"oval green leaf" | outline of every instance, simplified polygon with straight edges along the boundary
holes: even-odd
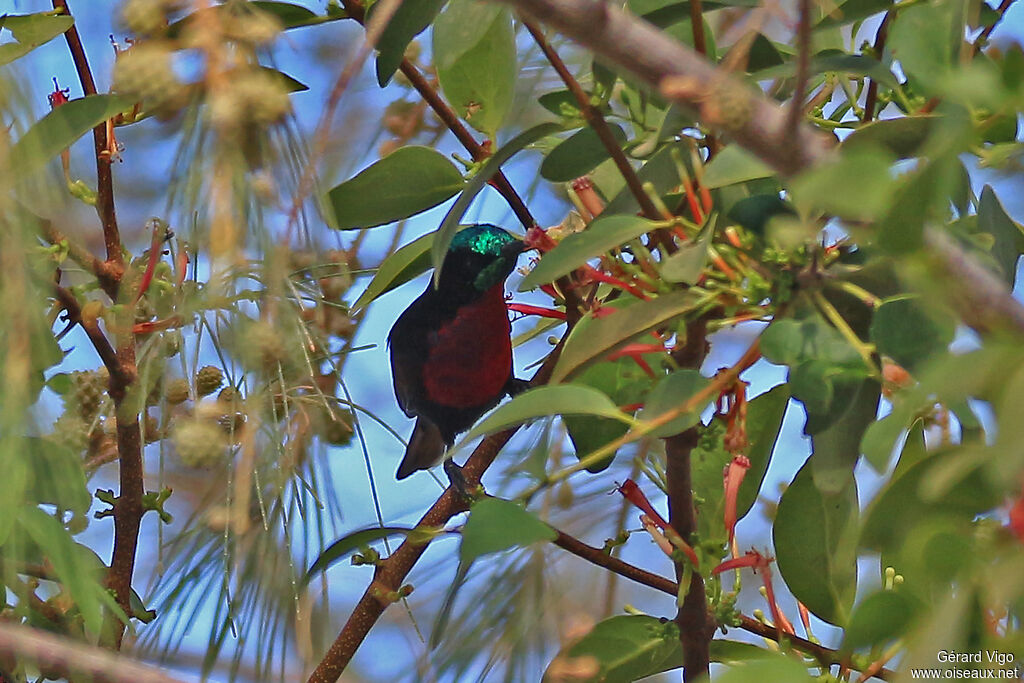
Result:
[[[802,467],[780,500],[773,529],[773,539],[779,571],[794,596],[818,617],[830,623],[843,626],[848,620],[856,589],[856,539],[858,527],[858,509],[856,485],[851,472],[844,488],[838,494],[823,494],[814,483],[813,473],[813,456]]]
[[[716,154],[707,165],[705,169],[702,184],[709,188],[713,189],[756,179],[770,177],[775,175],[775,171],[769,166],[737,144],[732,144],[725,147]]]
[[[529,390],[500,406],[468,433],[464,439],[469,440],[490,433],[496,432],[541,417],[561,414],[578,415],[593,415],[615,419],[632,424],[632,418],[618,409],[607,395],[595,388],[579,385],[565,384],[544,386]]]
[[[690,369],[681,369],[660,380],[650,392],[640,417],[642,421],[650,421],[659,417],[668,412],[678,410],[709,384],[709,380],[697,371]],[[681,432],[696,424],[699,420],[700,414],[713,397],[709,398],[649,433],[657,437],[667,437]]]
[[[425,272],[431,266],[429,253],[436,233],[428,233],[403,246],[390,255],[381,263],[369,284],[353,305],[353,310],[363,309],[378,297]]]
[[[434,22],[432,36],[433,54],[439,82],[445,97],[461,117],[493,140],[511,106],[516,87],[517,73],[515,35],[510,12],[500,6],[469,0],[452,0]]]
[[[591,171],[598,165],[612,156],[592,127],[585,127],[560,143],[550,151],[541,164],[540,173],[543,178],[553,182],[568,182]],[[619,125],[609,125],[612,135],[620,147],[626,142],[626,134]]]
[[[386,86],[398,68],[411,41],[428,27],[447,0],[415,0],[410,2],[402,2],[397,9],[377,41],[376,77],[381,88]],[[380,4],[375,3],[368,12],[368,21]]]
[[[595,625],[592,630],[559,655],[559,659],[591,658],[599,667],[593,676],[574,679],[582,682],[627,683],[684,666],[678,626],[674,622],[645,615],[620,615],[604,620]]]
[[[554,540],[557,536],[557,531],[520,505],[510,501],[488,497],[472,505],[468,520],[463,528],[460,549],[460,562],[466,565],[481,556],[515,547],[523,547],[537,542]]]
[[[414,215],[442,203],[463,189],[465,182],[460,172],[445,156],[430,148],[421,146],[404,146],[366,168],[351,179],[329,190],[328,197],[332,207],[337,229],[353,229],[375,227]]]
[[[0,28],[6,29],[11,32],[16,42],[10,42],[0,45],[0,66],[6,65],[68,30],[74,25],[73,17],[44,12],[26,15],[8,15],[0,16]]]

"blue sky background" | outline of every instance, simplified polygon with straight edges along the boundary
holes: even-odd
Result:
[[[113,168],[118,184],[118,216],[133,251],[141,251],[148,239],[141,231],[148,217],[167,213],[163,192],[177,143],[153,120],[118,131],[125,146],[124,161]],[[274,52],[275,66],[311,86],[309,91],[292,96],[297,122],[306,135],[316,126],[326,93],[363,30],[347,21],[290,31]],[[355,401],[370,408],[400,432],[408,435],[413,424],[395,406],[383,340],[398,314],[426,285],[423,277],[382,297],[372,305],[355,345],[376,345],[351,357],[345,379]],[[371,59],[348,91],[332,128],[351,144],[341,157],[327,159],[324,183],[328,188],[376,159],[377,130],[383,106],[407,92],[393,85],[382,91],[375,84]],[[413,525],[441,491],[427,473],[397,483],[392,479],[404,447],[377,424],[362,420],[385,523]],[[358,653],[353,667],[371,681],[415,677],[413,666],[426,647],[410,639],[407,614],[399,607],[392,608]],[[357,444],[330,451],[329,458],[348,531],[376,524],[367,471]],[[30,81],[37,119],[48,110],[46,99],[54,75],[73,97],[82,95],[66,47],[60,38],[39,49],[16,66]],[[454,574],[455,541],[445,539],[433,545],[409,579],[418,588],[410,602],[421,628],[428,629],[438,598]],[[107,35],[124,35],[109,24],[111,2],[71,1],[100,89],[108,87],[113,59]],[[762,494],[773,501],[809,454],[808,442],[802,435],[803,413],[795,404],[788,411]],[[370,579],[371,569],[341,564],[330,571],[333,605],[328,634],[332,639]],[[708,372],[733,364],[757,333],[753,326],[717,335],[704,369]],[[488,188],[467,213],[467,222],[486,221],[520,229],[501,198]],[[666,596],[622,582],[617,603],[629,603],[652,614],[670,616],[673,607]],[[542,182],[528,203],[541,225],[558,224],[570,207]],[[985,182],[994,182],[1005,207],[1018,220],[1024,219],[1024,195],[1019,184],[976,170],[974,179],[977,192]],[[69,232],[92,237],[93,248],[99,248],[98,228],[91,208],[71,203],[59,209]],[[623,558],[667,575],[672,568],[641,533],[624,548]],[[770,534],[759,506],[738,526],[741,547],[770,548]],[[585,606],[604,583],[590,583],[588,568],[580,561],[551,550],[563,572],[578,573],[584,594],[574,599]],[[505,170],[516,188],[534,187],[539,154],[525,153]],[[747,374],[753,396],[785,380],[784,370],[762,362]],[[436,228],[447,208],[445,204],[408,222],[404,242]],[[608,524],[593,525],[568,515],[571,530],[598,547],[610,533]],[[1020,39],[1024,32],[1024,7],[1013,6],[994,40]],[[515,353],[519,377],[531,375],[526,368],[542,356],[548,345],[542,339]],[[104,559],[109,556],[110,523],[96,521],[85,535]],[[50,3],[39,0],[0,1],[0,12],[24,13],[48,10]],[[368,238],[365,263],[385,249],[392,231],[380,227]],[[577,474],[580,494],[611,490],[613,474],[589,480]],[[89,346],[69,339],[77,347],[68,362],[78,367],[95,367],[98,362]],[[868,500],[880,480],[864,466],[857,468],[862,502]],[[87,141],[79,143],[73,169],[92,184]],[[758,581],[746,578],[744,612],[764,605],[754,591]],[[200,649],[205,641],[206,625],[197,622],[188,641]],[[448,135],[438,147],[444,152],[464,152]],[[348,242],[350,234],[323,236],[324,246]],[[507,458],[530,441],[529,430],[502,457]],[[796,606],[787,594],[782,607],[795,622]],[[95,488],[113,484],[105,472],[91,482]],[[516,295],[515,300],[545,304],[544,297]],[[828,643],[829,628],[818,623],[815,633]],[[525,320],[514,324],[514,333],[523,332],[533,323]],[[154,520],[147,519],[144,533],[157,531]],[[319,13],[324,2],[302,2]],[[618,508],[618,499],[609,497],[606,509]],[[652,484],[642,486],[660,504]],[[499,483],[492,477],[484,482],[495,488]],[[866,575],[876,571],[865,562]],[[537,73],[526,73],[524,83]],[[515,292],[515,275],[509,289]]]

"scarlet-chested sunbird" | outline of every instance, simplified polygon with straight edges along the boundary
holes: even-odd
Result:
[[[399,480],[439,462],[458,434],[468,429],[477,419],[505,396],[525,387],[525,382],[514,377],[512,368],[511,329],[503,286],[525,244],[498,226],[480,224],[466,227],[454,236],[447,252],[436,288],[432,280],[424,291],[399,317],[388,335],[394,389],[400,408],[417,422],[396,475]]]

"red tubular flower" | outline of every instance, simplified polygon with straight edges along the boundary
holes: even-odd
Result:
[[[1024,487],[1022,487],[1021,495],[1012,506],[1009,512],[1009,520],[1008,527],[1013,534],[1024,544]]]
[[[736,506],[739,489],[747,471],[751,466],[749,459],[742,455],[736,455],[724,471],[724,495],[725,499],[724,522],[728,535],[730,546],[734,544],[735,526],[737,522],[737,513]],[[732,552],[735,556],[735,547]]]
[[[655,524],[661,529],[668,527],[668,524],[653,507],[649,500],[636,483],[632,479],[628,479],[616,489],[632,504],[648,515]]]
[[[584,265],[581,269],[584,275],[595,281],[601,282],[624,290],[636,297],[647,301],[651,298],[643,293],[636,285],[626,282],[600,271],[589,265]]]
[[[514,312],[521,313],[525,315],[534,315],[556,319],[565,320],[566,316],[565,312],[552,309],[519,303],[507,303],[507,309]]]
[[[166,227],[160,221],[154,221],[153,231],[146,270],[143,275],[137,292],[133,301],[133,305],[137,303],[145,293],[150,285],[155,271],[156,265],[159,261],[161,256],[161,247],[167,235]]]
[[[69,100],[68,96],[70,91],[69,87],[61,89],[58,84],[56,77],[53,77],[54,91],[48,95],[48,101],[52,110],[68,102]]]
[[[805,605],[801,602],[797,600],[798,609],[801,621],[804,627],[806,633],[810,636],[810,618],[809,611]]]
[[[716,575],[728,570],[748,567],[756,572],[760,572],[774,622],[777,629],[787,633],[795,635],[795,629],[777,605],[772,583],[770,565],[774,558],[764,556],[755,550],[750,550],[742,557],[731,559],[721,563],[712,570],[712,575]]]
[[[699,569],[699,560],[694,550],[671,525],[667,523],[653,507],[649,500],[632,479],[627,479],[617,490],[632,504],[642,510],[653,525],[662,530],[673,546],[683,551],[694,567]]]

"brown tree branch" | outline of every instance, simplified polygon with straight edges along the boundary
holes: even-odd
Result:
[[[552,543],[593,564],[608,570],[620,576],[669,594],[675,595],[679,585],[671,580],[630,564],[607,553],[602,549],[591,546],[560,530],[556,529],[557,537]]]
[[[114,302],[117,292],[117,285],[121,270],[111,267],[109,263],[97,257],[81,245],[72,240],[55,228],[49,220],[39,218],[40,236],[51,245],[65,244],[68,257],[96,277],[100,285]]]
[[[308,679],[308,683],[333,683],[338,680],[358,648],[389,605],[398,600],[398,592],[409,573],[431,541],[413,543],[407,539],[390,556],[377,564],[372,580],[336,639]],[[469,491],[478,486],[483,475],[519,427],[515,427],[484,438],[461,469]],[[468,506],[464,497],[449,487],[422,517],[416,526],[427,528],[440,528],[454,516],[467,510]],[[548,381],[561,349],[560,345],[551,353],[531,380],[531,386],[543,385]]]
[[[96,208],[103,227],[107,261],[114,266],[119,272],[123,270],[122,242],[120,238],[115,209],[110,155],[108,145],[106,122],[96,126],[93,130],[97,172],[97,195]],[[64,34],[85,96],[95,95],[97,90],[82,43],[74,23]],[[66,0],[52,0],[52,7],[72,16]]]
[[[11,657],[20,662],[32,662],[46,672],[51,679],[61,677],[77,680],[78,675],[94,683],[182,683],[181,679],[175,678],[153,667],[146,666],[122,655],[118,655],[43,631],[16,624],[0,621],[0,661]]]
[[[809,75],[811,44],[811,33],[810,0],[799,0],[799,17],[797,31],[797,68],[796,72],[794,90],[787,114],[785,138],[795,142],[797,126],[801,120]]]
[[[979,53],[986,44],[989,37],[1002,20],[1009,7],[1013,4],[1014,0],[1002,0],[996,10],[998,17],[993,23],[985,27],[981,32],[973,45],[973,49],[975,54]]]
[[[866,95],[864,111],[862,121],[866,123],[872,120],[875,114],[875,108],[877,104],[878,82],[874,79],[870,79]],[[873,48],[874,55],[881,61],[882,59],[887,38],[888,29],[892,16],[892,12],[888,11],[885,15],[879,27]]]
[[[86,334],[109,373],[112,381],[116,380],[120,384],[127,387],[135,378],[134,367],[126,368],[119,359],[115,350],[106,336],[94,320],[83,319],[81,307],[73,294],[67,289],[58,285],[55,289],[56,299],[66,312],[68,321],[80,325]]]
[[[730,135],[739,143],[784,175],[791,175],[827,157],[835,141],[805,125],[798,125],[794,142],[790,143],[784,136],[786,114],[780,107],[709,62],[695,51],[673,39],[652,25],[606,2],[591,0],[501,0],[544,23],[551,25],[604,58],[630,71],[651,86],[661,88],[663,94],[686,107],[699,109],[706,123]]]
[[[609,154],[639,205],[645,217],[651,220],[660,220],[664,218],[658,211],[653,202],[644,190],[636,173],[599,110],[591,104],[589,96],[568,69],[564,62],[546,39],[540,27],[535,22],[523,18],[523,24],[575,99],[586,121],[590,125]]]

